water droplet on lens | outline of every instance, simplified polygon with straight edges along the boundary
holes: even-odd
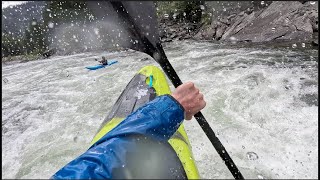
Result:
[[[54,27],[54,23],[50,22],[49,21],[48,26],[49,28],[53,28]]]
[[[250,160],[257,160],[259,158],[257,154],[254,152],[247,152],[247,158]]]
[[[263,179],[265,178],[261,175],[258,175],[258,179]]]
[[[8,83],[8,79],[6,78],[3,79],[4,83]]]
[[[235,44],[237,40],[238,39],[233,36],[232,36],[228,39],[230,39],[231,43]]]

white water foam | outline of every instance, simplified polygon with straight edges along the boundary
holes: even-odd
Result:
[[[207,106],[202,112],[218,137],[242,173],[245,178],[318,178],[318,104],[314,102],[318,95],[317,62],[303,59],[302,52],[294,52],[287,50],[252,49],[246,48],[230,49],[216,44],[192,42],[168,43],[165,50],[169,59],[183,82],[192,81],[200,88],[206,98]],[[120,94],[134,74],[145,65],[157,65],[155,61],[139,61],[147,55],[141,53],[131,52],[110,53],[106,52],[85,53],[69,56],[59,56],[44,60],[6,65],[2,69],[2,151],[2,162],[3,178],[48,178],[64,165],[85,151],[101,123]],[[231,174],[195,120],[184,122],[192,145],[192,149],[202,178],[232,178]],[[120,62],[109,67],[94,71],[86,70],[85,66],[96,65],[95,59],[105,55],[108,59],[115,59]]]

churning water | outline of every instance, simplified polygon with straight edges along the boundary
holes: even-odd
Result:
[[[218,137],[242,173],[245,178],[318,178],[318,50],[299,50],[290,48],[275,49],[259,47],[255,48],[242,48],[202,42],[185,41],[167,44],[165,50],[169,59],[183,82],[193,81],[204,94],[207,104],[202,112]],[[15,63],[2,66],[2,178],[49,178],[59,169],[86,150],[103,120],[128,82],[140,68],[146,65],[155,65],[159,67],[155,61],[142,59],[149,56],[139,52],[125,51],[121,52],[96,52],[54,57],[47,59],[23,63]],[[233,178],[231,174],[195,120],[184,122],[196,161],[202,178]],[[100,58],[105,55],[108,59],[116,59],[120,63],[91,72],[83,67],[97,64],[94,58]]]

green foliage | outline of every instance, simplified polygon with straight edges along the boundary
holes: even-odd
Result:
[[[21,37],[16,37],[7,32],[3,32],[2,35],[2,45],[1,49],[2,53],[2,57],[11,56],[13,56],[23,54],[24,50],[23,43],[23,38]]]
[[[84,23],[91,18],[89,18],[91,14],[90,14],[84,1],[48,1],[45,8],[45,11],[43,12],[44,24],[47,25],[50,23],[54,23],[54,25],[58,25],[74,23],[78,22],[79,23]]]
[[[25,48],[27,54],[40,54],[46,49],[45,34],[45,30],[44,25],[38,22],[36,22],[38,21],[34,19],[30,22],[29,27],[25,32],[24,42]]]
[[[23,54],[42,54],[42,52],[44,52],[47,47],[47,45],[45,41],[45,33],[46,29],[43,24],[39,23],[37,20],[33,19],[29,24],[29,26],[27,30],[25,30],[25,34],[23,37],[19,36],[18,37],[14,36],[10,33],[4,32],[2,34],[2,57],[22,55]]]
[[[206,26],[210,25],[212,20],[212,17],[208,14],[210,13],[204,13],[203,15],[202,13],[201,24],[202,24]]]
[[[65,39],[70,39],[74,41],[75,38],[69,37],[67,36],[72,36],[77,33],[77,28],[87,24],[87,23],[95,21],[93,14],[89,10],[85,1],[46,1],[42,16],[44,21],[38,22],[35,18],[30,22],[28,27],[25,31],[24,37],[14,37],[11,33],[3,32],[2,35],[2,56],[4,57],[9,55],[13,56],[22,54],[35,55],[41,54],[48,49],[48,45],[54,41],[57,33],[54,34],[53,30],[62,25],[66,25],[68,32],[62,32],[57,35],[65,35]],[[157,9],[157,13],[160,18],[169,13],[170,18],[180,21],[195,23],[204,22],[206,23],[210,21],[206,16],[202,14],[202,10],[199,6],[203,4],[203,1],[160,1],[156,2]],[[107,38],[103,35],[112,36],[116,33],[108,32],[104,32],[102,27],[100,34],[103,34],[102,39],[109,39],[113,40],[111,36]],[[74,45],[82,46],[83,44],[77,42],[71,43]],[[78,39],[86,39],[86,37],[79,36]],[[97,45],[102,47],[104,43],[100,44],[100,40]],[[110,45],[110,42],[105,43]],[[67,44],[67,46],[71,46]]]
[[[75,25],[82,25],[88,23],[86,22],[91,22],[95,19],[88,9],[85,1],[48,1],[44,9],[45,9],[43,13],[44,24],[46,29],[45,40],[47,44],[49,44],[53,42],[55,38],[53,35],[54,34],[53,30],[62,25],[66,25],[71,27]]]
[[[157,13],[158,17],[163,18],[165,14],[168,14],[171,19],[181,20],[184,21],[188,22],[197,23],[201,21],[202,13],[202,11],[200,7],[203,3],[202,1],[198,1],[194,0],[195,1],[167,1],[157,2]]]

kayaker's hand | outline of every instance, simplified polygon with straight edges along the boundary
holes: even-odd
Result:
[[[206,101],[205,103],[203,95],[204,94],[200,93],[199,89],[195,87],[194,83],[190,82],[187,82],[177,87],[171,95],[184,107],[185,111],[185,119],[187,120],[191,120],[192,116],[198,112],[206,106]]]

